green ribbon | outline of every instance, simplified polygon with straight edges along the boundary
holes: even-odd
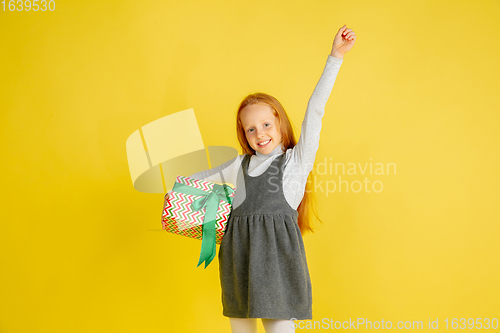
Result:
[[[203,262],[205,262],[205,268],[209,265],[216,255],[216,216],[219,206],[221,200],[226,202],[232,205],[232,198],[228,196],[234,191],[230,186],[223,184],[225,185],[214,184],[212,190],[208,192],[180,183],[176,182],[172,190],[176,192],[191,195],[201,196],[202,197],[197,199],[191,204],[191,208],[196,211],[202,211],[206,206],[206,210],[202,224],[202,242],[199,261],[197,267]]]

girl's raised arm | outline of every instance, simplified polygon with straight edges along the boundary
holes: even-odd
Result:
[[[352,48],[356,39],[355,33],[344,25],[337,33],[334,39],[331,52],[328,56],[326,64],[321,77],[318,82],[309,100],[306,112],[302,126],[299,140],[293,151],[293,155],[292,159],[303,166],[306,177],[312,169],[313,165],[319,145],[321,126],[321,121],[324,114],[325,108],[327,102],[334,84],[345,54]]]

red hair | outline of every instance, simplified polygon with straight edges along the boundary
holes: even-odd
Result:
[[[297,142],[293,130],[292,125],[285,110],[279,101],[272,96],[264,93],[255,93],[249,95],[243,99],[239,106],[237,113],[237,135],[239,143],[242,148],[243,154],[255,155],[255,150],[249,144],[246,137],[240,117],[242,109],[248,105],[259,103],[263,103],[269,105],[273,110],[274,116],[278,119],[280,126],[280,130],[282,137],[283,152],[295,146]],[[298,213],[298,224],[302,235],[308,232],[314,232],[312,222],[313,214],[321,222],[316,211],[316,199],[313,191],[314,185],[314,177],[312,170],[308,176],[303,198],[297,209]]]

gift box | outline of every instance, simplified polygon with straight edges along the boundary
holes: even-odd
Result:
[[[199,180],[183,176],[178,176],[169,197],[162,214],[162,226],[166,231],[183,236],[202,240],[200,256],[198,266],[205,261],[205,269],[210,263],[216,255],[215,245],[220,243],[223,237],[232,206],[232,201],[234,197],[234,188],[227,185],[221,185],[206,181]]]

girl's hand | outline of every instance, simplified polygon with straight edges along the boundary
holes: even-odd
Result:
[[[352,29],[348,29],[345,24],[344,26],[340,28],[335,37],[333,43],[331,54],[331,56],[343,59],[344,54],[348,52],[354,45],[356,39],[356,35]]]

